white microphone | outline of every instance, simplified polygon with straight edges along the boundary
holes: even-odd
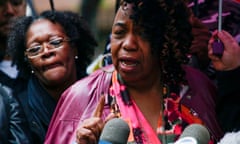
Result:
[[[187,126],[184,130],[180,137],[174,144],[208,144],[208,143],[210,139],[210,135],[207,129],[207,128],[200,124],[192,124],[188,126]]]
[[[127,123],[123,120],[119,118],[114,118],[110,120],[105,124],[105,125],[101,134],[100,139],[98,144],[126,144],[129,136],[130,130],[130,129]]]
[[[222,137],[224,138],[220,138],[222,139],[216,144],[240,144],[240,131],[236,132],[228,132]]]

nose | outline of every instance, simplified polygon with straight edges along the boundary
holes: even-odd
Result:
[[[6,3],[4,7],[4,15],[9,17],[14,16],[16,12],[13,5],[9,2],[6,2]]]
[[[137,50],[137,35],[130,33],[132,34],[128,34],[128,35],[125,39],[123,43],[123,47],[124,49],[129,51],[133,51]]]
[[[42,55],[43,58],[47,58],[52,56],[53,54],[54,56],[54,52],[50,47],[48,43],[43,43],[42,46],[43,46]]]

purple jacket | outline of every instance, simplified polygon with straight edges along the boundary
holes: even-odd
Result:
[[[66,144],[72,144],[74,141],[76,130],[80,122],[90,117],[95,108],[102,93],[107,93],[111,82],[112,73],[115,67],[111,66],[107,66],[95,72],[89,76],[79,81],[74,84],[63,93],[60,99],[56,108],[49,127],[45,140],[45,144],[57,144],[61,143]],[[222,137],[222,132],[217,122],[215,115],[215,106],[216,88],[206,76],[200,72],[188,66],[184,66],[186,73],[186,79],[188,80],[190,88],[184,95],[181,101],[187,107],[196,112],[206,125],[212,135],[218,140]],[[104,108],[103,117],[104,118],[108,115],[110,108],[107,103]]]

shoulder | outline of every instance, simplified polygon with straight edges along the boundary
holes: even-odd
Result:
[[[113,68],[112,66],[107,66],[109,67],[104,67],[98,70],[86,77],[78,81],[71,86],[66,90],[64,92],[61,96],[58,102],[56,109],[60,110],[61,108],[64,112],[67,108],[68,109],[72,111],[74,110],[76,114],[79,113],[79,114],[83,112],[89,104],[94,104],[99,98],[102,93],[107,93],[111,80],[112,73],[114,69]],[[78,109],[75,108],[78,107]]]
[[[112,66],[107,66],[109,67],[104,67],[98,70],[86,77],[78,81],[68,88],[61,96],[55,109],[55,111],[52,117],[46,137],[46,143],[51,143],[54,141],[58,142],[65,143],[70,140],[69,133],[73,134],[80,120],[90,116],[98,101],[102,93],[107,91],[111,81],[112,72],[114,70]],[[63,132],[61,131],[64,126],[64,128],[68,127],[66,131]],[[65,137],[64,142],[58,137]]]
[[[2,87],[1,85],[0,88],[0,119],[1,117],[0,122],[0,127],[2,130],[4,125],[1,124],[7,124],[3,122],[7,122],[4,120],[7,120],[7,116],[9,113],[9,98],[6,92]]]
[[[5,116],[9,115],[10,109],[10,104],[12,97],[11,99],[10,95],[8,95],[6,90],[3,88],[1,84],[0,85],[0,111],[1,117],[2,119],[4,114]]]
[[[218,139],[222,136],[222,132],[220,128],[216,119],[216,115],[215,110],[216,102],[217,90],[215,85],[214,84],[205,74],[198,70],[189,66],[183,66],[184,71],[185,69],[186,75],[186,79],[188,83],[189,89],[189,90],[183,97],[181,101],[183,105],[187,107],[197,116],[204,122],[209,129],[212,135],[217,139]]]
[[[206,88],[207,87],[212,89],[216,89],[216,87],[214,83],[208,78],[208,76],[199,70],[190,66],[185,65],[183,66],[182,67],[186,74],[185,77],[188,82],[190,87],[199,88],[197,87],[202,86],[202,88]]]
[[[84,95],[94,89],[96,90],[105,89],[101,87],[104,87],[109,86],[112,74],[112,73],[114,70],[113,66],[112,65],[110,66],[104,67],[94,72],[88,76],[79,80],[76,82],[65,91],[61,97],[70,94],[70,93],[74,95],[75,94],[77,95],[82,94]]]
[[[28,143],[30,143],[30,139],[28,131],[28,125],[26,121],[25,116],[20,105],[18,101],[14,96],[10,95],[8,95],[6,91],[0,86],[0,130],[1,128],[0,137],[1,137],[8,141],[12,141],[13,143],[17,142],[16,143],[20,141],[27,144]],[[6,133],[8,135],[6,135],[2,133]],[[9,138],[13,138],[12,140]]]
[[[7,143],[7,135],[9,127],[9,116],[8,118],[9,112],[9,108],[6,107],[8,102],[8,101],[3,88],[0,85],[0,130],[1,128],[0,134],[1,140],[3,143]]]
[[[183,66],[183,68],[186,73],[185,77],[187,81],[187,83],[190,89],[189,89],[192,96],[194,96],[191,98],[197,100],[201,100],[201,102],[211,103],[214,104],[214,105],[212,105],[214,108],[216,99],[217,93],[217,88],[216,86],[204,73],[197,69],[193,68],[190,66]]]
[[[187,65],[183,65],[182,67],[185,72],[186,72],[186,76],[189,77],[194,77],[194,78],[198,77],[206,79],[208,79],[206,75],[204,73],[197,69]]]

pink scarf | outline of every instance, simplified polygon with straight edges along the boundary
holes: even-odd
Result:
[[[165,131],[164,128],[163,120],[163,115],[159,113],[159,117],[158,126],[157,130],[152,129],[152,128],[136,104],[135,101],[131,100],[127,92],[126,85],[122,84],[120,79],[117,74],[116,70],[113,74],[112,81],[112,85],[110,88],[110,94],[114,100],[113,101],[112,106],[113,112],[117,112],[119,116],[125,120],[129,125],[131,130],[130,135],[128,140],[130,143],[133,142],[140,144],[161,144],[161,143],[158,137],[158,134],[165,136],[166,133],[169,133],[169,131]],[[163,112],[167,115],[169,115],[169,112]],[[173,131],[176,133],[181,133],[179,132]]]

